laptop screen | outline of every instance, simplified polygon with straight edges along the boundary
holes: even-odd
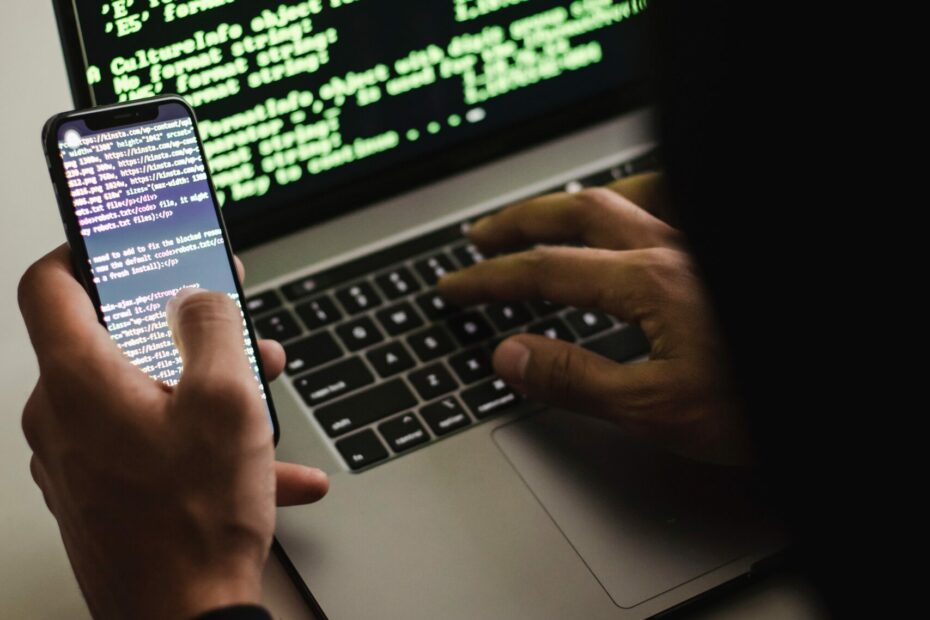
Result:
[[[521,145],[564,132],[573,106],[608,96],[642,75],[641,49],[647,0],[404,0],[307,0],[295,2],[244,0],[61,0],[57,6],[77,103],[104,104],[171,93],[181,94],[195,108],[218,195],[234,238],[247,239],[246,231],[261,228],[257,222],[311,223],[346,210],[381,187],[386,191],[433,178],[517,146],[513,130],[537,124],[531,132],[524,131]]]

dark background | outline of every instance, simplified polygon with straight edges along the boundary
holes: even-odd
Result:
[[[874,199],[873,183],[884,180],[867,163],[875,152],[859,142],[881,116],[861,105],[881,66],[856,64],[855,44],[841,34],[847,22],[832,3],[818,12],[805,4],[775,5],[723,0],[667,0],[653,3],[653,41],[657,56],[653,85],[661,113],[661,137],[676,206],[715,303],[758,448],[758,472],[768,489],[771,506],[785,517],[797,539],[789,563],[815,584],[835,617],[874,618],[908,617],[901,607],[912,595],[900,552],[920,562],[907,506],[907,469],[898,465],[900,455],[908,454],[904,437],[916,433],[913,409],[901,406],[899,390],[907,390],[901,356],[890,347],[895,340],[912,349],[911,324],[900,314],[905,305],[882,267],[887,245],[903,242],[884,233],[893,203]],[[847,31],[852,35],[873,35],[871,26]],[[862,52],[880,53],[871,45]]]

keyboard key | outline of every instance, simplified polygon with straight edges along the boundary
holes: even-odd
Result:
[[[387,265],[394,265],[410,258],[449,244],[461,242],[462,236],[461,224],[453,224],[424,235],[364,256],[320,273],[304,277],[280,288],[288,300],[295,301],[314,295],[324,290],[343,285],[381,270]]]
[[[484,311],[500,332],[507,332],[527,324],[532,320],[532,315],[526,305],[520,302],[500,302],[487,305]]]
[[[503,341],[511,337],[512,336],[499,336],[492,339],[483,344],[483,348],[488,352],[489,356],[493,358],[493,354]]]
[[[430,286],[435,285],[442,276],[457,271],[449,256],[444,253],[441,253],[429,258],[418,261],[415,265],[416,270],[425,282]]]
[[[463,406],[453,397],[447,397],[420,410],[421,415],[436,435],[440,436],[470,425],[471,421]]]
[[[480,349],[475,349],[455,355],[448,361],[463,384],[467,385],[478,381],[491,375],[493,370],[490,356],[484,351]]]
[[[369,352],[366,357],[382,378],[387,378],[394,375],[414,367],[415,363],[413,358],[401,342],[394,342]]]
[[[254,324],[261,337],[281,341],[289,340],[298,336],[302,333],[300,326],[288,311],[284,310],[255,320]]]
[[[329,297],[322,297],[296,307],[296,311],[306,326],[311,331],[336,322],[342,319],[342,314],[337,308],[334,301]]]
[[[310,276],[284,286],[281,290],[289,301],[296,301],[318,292],[322,287],[318,284],[316,276]]]
[[[409,303],[404,302],[394,306],[378,312],[376,315],[381,324],[390,335],[395,336],[402,334],[422,326],[424,324],[419,315]]]
[[[542,335],[553,340],[562,340],[568,342],[575,342],[576,338],[566,324],[560,318],[555,318],[537,323],[529,328],[527,332]]]
[[[631,175],[657,170],[661,167],[662,163],[659,156],[659,150],[655,149],[647,153],[624,165]]]
[[[342,350],[333,337],[328,331],[291,343],[285,347],[287,361],[286,366],[287,375],[292,375],[321,366],[342,356]]]
[[[364,312],[381,305],[382,301],[372,285],[366,282],[364,282],[348,287],[337,292],[336,296],[342,305],[350,315],[354,315]]]
[[[376,462],[386,459],[389,455],[373,431],[367,430],[337,442],[336,447],[352,470],[358,470]]]
[[[406,414],[382,424],[378,427],[381,434],[393,451],[399,453],[424,443],[430,439],[429,434],[413,414]]]
[[[574,310],[566,315],[566,320],[573,330],[582,338],[586,338],[605,331],[613,326],[613,322],[609,316],[602,312],[597,310]]]
[[[541,301],[537,300],[529,303],[529,305],[538,318],[542,318],[550,316],[559,312],[566,307],[563,305],[547,301]]]
[[[650,353],[651,347],[649,342],[645,335],[638,327],[627,325],[621,329],[586,343],[582,346],[603,356],[618,362],[624,362]]]
[[[294,381],[294,385],[308,406],[315,407],[331,400],[349,393],[374,382],[374,377],[365,365],[361,359],[354,357],[345,361],[299,378]]]
[[[458,388],[458,384],[451,375],[441,363],[438,363],[410,374],[408,378],[415,388],[423,400],[431,400],[445,394]]]
[[[522,401],[521,397],[508,386],[502,379],[497,378],[465,391],[461,395],[466,404],[474,415],[479,418],[485,418],[499,412],[514,407]]]
[[[416,398],[403,381],[398,378],[316,410],[315,416],[331,438],[340,436],[404,410],[409,410],[417,404]]]
[[[610,171],[603,171],[591,175],[582,179],[581,182],[584,187],[600,187],[612,183],[615,179]]]
[[[376,282],[381,290],[388,299],[395,300],[410,294],[418,292],[421,288],[420,284],[416,281],[412,273],[403,266],[390,272],[377,277]]]
[[[467,268],[485,260],[484,256],[474,244],[467,244],[458,247],[453,250],[453,255],[461,266],[463,268]]]
[[[447,301],[436,292],[430,292],[417,298],[417,303],[429,320],[436,321],[449,317],[458,312],[458,308]]]
[[[452,333],[463,346],[467,346],[479,343],[492,337],[494,334],[493,330],[489,323],[479,314],[475,312],[470,312],[454,318],[447,321],[447,325]]]
[[[268,291],[254,296],[247,299],[247,308],[250,313],[255,315],[270,311],[281,307],[282,303],[280,296],[274,291]]]
[[[370,318],[366,317],[361,318],[342,325],[336,329],[337,333],[349,351],[354,352],[383,341],[384,337]]]
[[[585,186],[578,180],[574,180],[568,182],[563,185],[562,190],[567,193],[572,194],[578,193],[583,190]]]
[[[455,348],[454,344],[444,330],[441,327],[435,326],[411,336],[407,339],[408,343],[422,362],[427,362],[452,352]]]

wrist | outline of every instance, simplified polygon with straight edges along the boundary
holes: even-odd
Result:
[[[196,618],[211,611],[236,606],[258,606],[261,602],[262,587],[261,576],[261,567],[250,564],[244,566],[236,567],[231,566],[223,567],[215,574],[198,574],[187,583],[182,585],[183,589],[179,592],[177,600],[179,607],[176,613],[169,617]]]
[[[260,606],[262,590],[262,567],[249,564],[237,566],[232,562],[213,570],[200,570],[196,571],[165,568],[162,574],[166,579],[159,585],[159,578],[146,579],[136,587],[122,587],[117,595],[116,608],[122,610],[113,617],[132,617],[138,620],[161,620],[166,618],[193,619],[217,610],[239,606]]]

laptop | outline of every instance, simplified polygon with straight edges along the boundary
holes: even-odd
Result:
[[[649,10],[647,0],[475,0],[384,2],[369,0],[238,1],[234,0],[55,0],[56,12],[75,103],[80,107],[177,92],[194,106],[231,238],[249,269],[248,307],[259,334],[281,341],[288,353],[286,373],[272,389],[281,424],[280,458],[319,466],[331,474],[331,494],[317,505],[279,510],[276,550],[318,616],[336,619],[397,618],[636,619],[654,616],[743,576],[782,543],[741,472],[692,463],[629,441],[609,424],[528,402],[492,374],[492,349],[507,335],[529,331],[567,340],[623,363],[634,363],[649,353],[641,331],[593,309],[562,307],[543,299],[456,309],[435,292],[440,276],[485,259],[463,234],[475,219],[514,202],[553,191],[575,191],[658,168],[659,159],[644,87]]]

